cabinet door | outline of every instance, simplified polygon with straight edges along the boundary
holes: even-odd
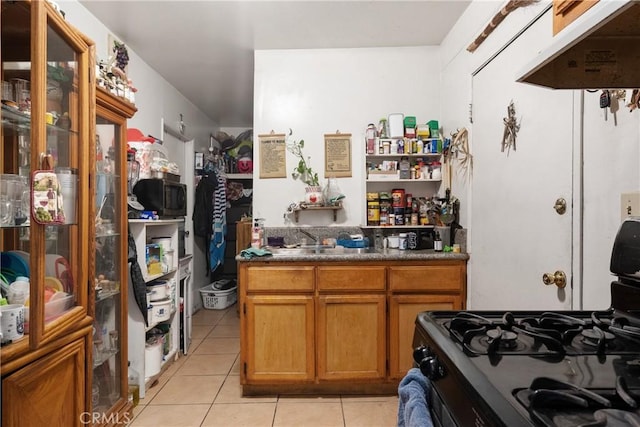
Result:
[[[0,160],[1,185],[0,198],[2,273],[9,284],[21,275],[29,279],[29,290],[12,303],[24,306],[24,334],[28,333],[29,349],[39,348],[73,329],[87,316],[90,212],[89,180],[91,172],[89,159],[92,148],[89,115],[93,92],[88,83],[92,68],[88,44],[47,1],[28,2],[3,2],[0,28],[3,47],[1,53],[3,89],[3,100],[13,101],[2,105]],[[25,351],[27,338],[12,341],[12,350],[3,347],[3,352]]]
[[[135,109],[131,106],[98,87],[97,92],[95,168],[96,180],[94,202],[96,215],[94,262],[90,273],[94,287],[91,311],[94,322],[92,365],[92,412],[109,413],[127,403],[127,332],[125,327],[127,320],[127,262],[128,248],[127,241],[127,174],[125,169],[126,141],[126,119],[132,116]]]
[[[293,295],[249,295],[246,300],[246,322],[245,341],[247,345],[243,346],[242,360],[245,364],[244,376],[247,383],[254,383],[274,381],[313,381],[315,372],[314,319],[313,296]]]
[[[461,297],[457,295],[392,295],[390,299],[390,325],[389,330],[390,340],[390,378],[402,378],[413,365],[413,348],[412,344],[415,326],[415,321],[417,314],[424,311],[443,310],[458,310],[462,309]]]
[[[385,295],[367,295],[361,296],[349,295],[339,296],[329,295],[318,297],[318,379],[326,380],[382,379],[386,374],[386,348]]]
[[[555,35],[575,20],[599,1],[600,0],[553,0],[553,34]]]
[[[60,427],[79,426],[92,422],[85,406],[85,339],[78,339],[17,371],[2,380],[2,427],[23,426],[43,426]]]

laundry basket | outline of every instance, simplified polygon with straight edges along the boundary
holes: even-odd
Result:
[[[202,298],[203,306],[207,309],[224,309],[234,304],[237,300],[237,285],[236,285],[229,289],[221,290],[216,289],[216,282],[204,287],[199,290]]]

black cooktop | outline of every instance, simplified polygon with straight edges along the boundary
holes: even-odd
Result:
[[[429,336],[425,343],[443,366],[442,377],[426,371],[435,387],[443,390],[447,401],[447,390],[467,390],[454,399],[467,398],[487,400],[486,411],[496,411],[487,418],[512,419],[502,425],[522,425],[559,426],[634,425],[635,419],[624,424],[616,424],[618,416],[636,417],[640,427],[640,412],[636,409],[640,401],[640,339],[626,335],[627,331],[635,332],[636,319],[614,311],[588,312],[532,312],[528,311],[494,312],[479,311],[453,312],[442,311],[419,314],[416,320],[417,328],[423,330]],[[530,324],[547,331],[522,332]],[[604,400],[593,398],[594,394],[608,400],[609,404],[603,404]],[[523,424],[514,421],[517,412]],[[541,339],[538,334],[551,335]],[[468,406],[458,401],[460,408]],[[579,327],[573,323],[577,318]]]
[[[434,392],[459,426],[546,426],[551,427],[640,426],[640,216],[624,220],[616,236],[609,269],[619,279],[611,283],[611,309],[596,311],[442,311],[420,313],[417,317],[414,338],[414,360],[424,375],[430,379]]]

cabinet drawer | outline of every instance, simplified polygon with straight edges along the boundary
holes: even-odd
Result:
[[[322,266],[318,267],[318,289],[321,291],[334,290],[351,290],[358,291],[362,290],[385,291],[385,266],[364,266]]]
[[[249,266],[247,269],[247,292],[264,291],[308,291],[310,292],[314,290],[314,266],[265,266],[255,267]]]
[[[430,265],[426,266],[398,266],[390,267],[389,279],[390,291],[462,291],[465,278],[465,268],[461,265]]]

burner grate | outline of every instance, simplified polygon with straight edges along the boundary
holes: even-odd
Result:
[[[547,427],[578,426],[587,427],[594,426],[640,426],[640,412],[638,408],[640,400],[640,390],[630,390],[623,377],[618,376],[614,387],[610,389],[598,389],[592,390],[580,387],[570,383],[546,377],[535,378],[527,389],[520,389],[513,392],[517,401],[525,407],[536,424]]]
[[[452,338],[462,346],[465,353],[472,356],[488,355],[495,364],[505,355],[522,355],[557,358],[567,355],[596,355],[603,357],[609,354],[635,354],[640,352],[640,327],[627,317],[615,315],[613,310],[598,312],[581,312],[571,315],[562,313],[548,312],[517,318],[511,311],[500,314],[483,315],[471,312],[459,312],[452,318],[443,323]]]

